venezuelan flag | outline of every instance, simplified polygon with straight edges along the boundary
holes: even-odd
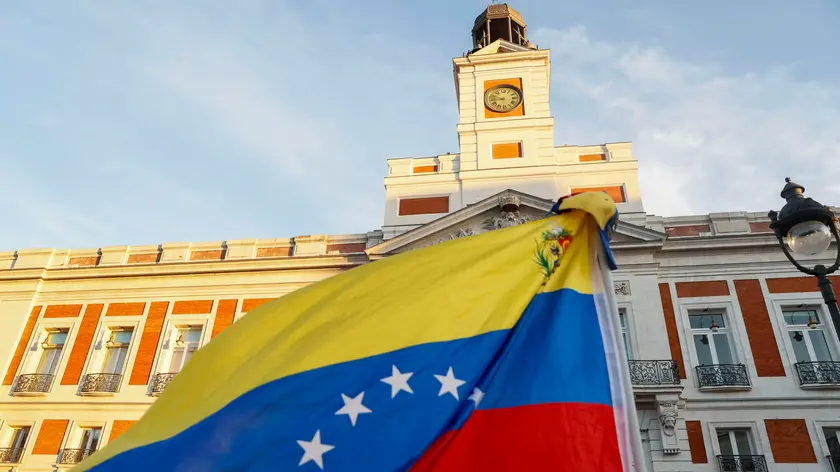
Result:
[[[612,262],[604,229],[616,221],[615,203],[605,194],[590,192],[566,198],[552,217],[398,255],[353,269],[260,306],[200,350],[141,419],[123,435],[80,464],[76,470],[95,471],[481,471],[629,471],[638,456],[634,409],[622,349],[617,348],[617,324],[611,283],[605,291],[604,267]]]

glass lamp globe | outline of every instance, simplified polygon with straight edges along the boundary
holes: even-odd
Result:
[[[824,224],[818,221],[808,221],[795,224],[788,233],[786,240],[787,245],[792,251],[802,255],[816,255],[828,249],[831,242],[832,236],[828,227]]]

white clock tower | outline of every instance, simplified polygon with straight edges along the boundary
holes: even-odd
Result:
[[[550,110],[550,50],[537,48],[527,37],[527,27],[521,15],[506,4],[492,4],[477,17],[472,28],[473,49],[462,57],[453,58],[454,75],[459,116],[458,124],[459,152],[431,157],[389,159],[389,172],[386,178],[386,207],[383,231],[385,240],[509,189],[550,200],[582,190],[600,189],[608,192],[618,204],[624,220],[644,217],[638,186],[637,162],[632,155],[632,144],[627,142],[585,146],[554,146],[554,122]]]

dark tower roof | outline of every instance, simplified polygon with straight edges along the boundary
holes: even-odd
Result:
[[[527,27],[520,13],[505,4],[490,4],[476,19],[472,30],[473,48],[480,49],[499,39],[502,39],[511,43],[525,47],[534,48],[533,44],[527,40],[526,32]]]

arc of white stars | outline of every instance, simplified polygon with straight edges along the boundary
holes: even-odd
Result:
[[[321,441],[320,430],[317,430],[312,440],[310,441],[297,440],[298,444],[303,448],[304,454],[299,463],[299,467],[311,461],[315,463],[320,469],[324,470],[323,455],[335,448],[333,445],[323,444]]]
[[[466,382],[455,377],[452,367],[449,367],[447,374],[445,376],[434,374],[435,378],[442,384],[439,392],[439,396],[443,396],[444,394],[449,393],[457,400],[459,400],[458,388],[466,383]]]
[[[392,365],[392,375],[381,379],[381,381],[391,386],[391,398],[393,399],[401,390],[413,395],[413,391],[408,382],[413,374],[412,372],[403,373],[399,371],[396,365]]]
[[[345,405],[334,414],[339,415],[348,415],[352,426],[355,426],[359,414],[372,413],[372,410],[362,404],[364,392],[362,392],[356,396],[352,398],[342,393],[341,395]]]
[[[468,397],[468,400],[473,401],[475,404],[476,409],[482,400],[484,398],[485,394],[482,390],[477,387],[476,386],[473,390],[472,394]]]

